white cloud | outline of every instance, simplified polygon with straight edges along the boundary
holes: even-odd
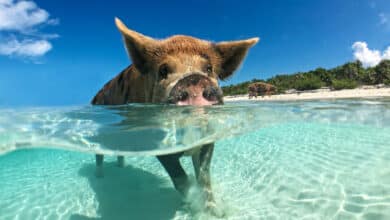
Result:
[[[16,30],[21,31],[25,29],[33,28],[37,25],[42,24],[48,21],[49,16],[48,12],[44,10],[39,8],[34,2],[30,1],[19,1],[15,2],[10,0],[0,0],[0,30]]]
[[[390,60],[390,45],[384,52],[382,58],[383,59]]]
[[[352,47],[352,48],[354,51],[354,58],[362,62],[364,66],[374,66],[378,64],[381,60],[382,59],[381,56],[380,51],[376,50],[370,50],[368,47],[366,42],[355,42]]]
[[[48,51],[52,49],[52,47],[51,43],[45,40],[27,40],[19,41],[15,39],[8,41],[4,43],[0,43],[0,54],[3,55],[13,56],[34,57],[41,56],[48,52]]]
[[[52,44],[47,40],[59,36],[55,34],[45,34],[38,31],[43,25],[55,25],[59,23],[59,19],[52,19],[47,11],[38,7],[34,1],[26,0],[0,0],[0,37],[3,36],[0,40],[0,55],[30,57],[38,57],[43,55],[52,49]]]
[[[354,51],[353,56],[354,54],[354,58],[362,62],[363,66],[368,67],[372,67],[377,65],[381,60],[386,59],[390,59],[390,47],[389,47],[382,53],[381,51],[377,50],[373,50],[369,49],[367,43],[358,41],[359,42],[355,42],[352,46],[352,48]]]

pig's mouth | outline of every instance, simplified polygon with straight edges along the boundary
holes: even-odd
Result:
[[[169,93],[168,102],[172,104],[181,105],[204,106],[214,105],[219,104],[223,104],[223,99],[222,90],[218,86],[214,85],[209,78],[200,74],[192,74],[180,80],[179,80]]]

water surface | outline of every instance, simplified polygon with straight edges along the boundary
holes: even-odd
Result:
[[[190,148],[196,144],[217,141],[212,164],[212,179],[214,192],[219,206],[226,212],[226,219],[390,219],[390,100],[382,99],[349,100],[329,101],[269,102],[250,102],[229,103],[225,106],[206,108],[184,108],[137,105],[98,109],[89,107],[4,109],[0,110],[0,144],[3,154],[0,158],[0,219],[208,219],[213,218],[196,209],[196,187],[193,191],[185,204],[173,188],[168,176],[155,158],[148,156]],[[105,177],[99,180],[94,177],[94,156],[89,153],[103,152],[114,155],[118,153],[132,155],[126,158],[127,165],[124,169],[116,167],[114,157],[109,157],[105,164]],[[186,157],[181,160],[189,174],[193,176],[190,158]],[[131,140],[124,137],[131,134]],[[43,146],[57,149],[43,149]]]

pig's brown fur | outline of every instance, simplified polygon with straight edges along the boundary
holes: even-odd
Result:
[[[203,97],[203,101],[193,101],[187,103],[201,103],[201,105],[212,103],[222,104],[222,95],[218,86],[218,80],[228,78],[236,70],[246,54],[249,48],[257,42],[259,38],[229,42],[213,43],[187,36],[179,35],[162,40],[156,40],[128,29],[120,20],[116,19],[117,26],[123,36],[127,50],[133,63],[105,85],[92,100],[92,104],[109,105],[115,105],[135,102],[142,103],[149,102],[153,103],[160,102],[168,102],[173,96],[178,104],[178,98],[183,91],[187,92],[193,87],[193,93],[183,97],[192,97],[192,101]],[[211,188],[210,173],[210,165],[214,143],[204,145],[192,150],[191,153],[197,180],[205,195],[205,207],[217,216],[223,216],[217,211]],[[156,156],[168,173],[176,189],[184,195],[189,191],[189,179],[179,160],[183,152],[173,154]],[[103,155],[96,154],[97,176],[102,176]],[[124,165],[124,157],[119,155],[118,160],[120,167]],[[170,68],[163,74],[165,67]],[[185,86],[187,90],[180,90]]]
[[[251,83],[248,87],[249,98],[254,97],[252,96],[257,97],[258,95],[262,96],[267,95],[272,95],[276,94],[277,89],[274,85],[262,82],[254,82],[256,83]]]
[[[116,105],[134,102],[139,103],[147,102],[148,98],[143,89],[144,79],[137,70],[134,66],[131,65],[110,81],[104,85],[104,86],[96,95],[92,100],[92,104],[103,105]]]
[[[172,58],[179,60],[175,64],[179,65],[183,60],[191,58],[194,66],[190,68],[196,71],[201,71],[203,67],[204,63],[208,62],[212,67],[212,71],[208,76],[218,85],[218,79],[226,79],[235,71],[245,56],[249,48],[257,42],[259,38],[254,38],[246,40],[229,42],[213,43],[188,36],[178,35],[162,40],[156,40],[130,30],[117,18],[116,22],[119,29],[124,37],[125,44],[133,63],[105,85],[96,95],[92,100],[92,104],[109,105],[115,105],[133,102],[145,103],[146,102],[165,102],[164,91],[170,82],[156,84],[156,73],[160,64],[167,62]],[[182,72],[187,70],[182,69],[177,72]]]

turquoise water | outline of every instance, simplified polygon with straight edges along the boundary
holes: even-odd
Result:
[[[51,110],[46,108],[26,109],[0,109],[0,144],[3,154],[0,158],[0,219],[212,219],[209,215],[197,209],[197,190],[195,186],[185,202],[173,188],[168,176],[154,157],[146,156],[188,148],[195,141],[202,143],[217,141],[211,169],[213,188],[218,205],[226,214],[227,219],[390,219],[390,100],[382,99],[287,102],[228,103],[224,106],[206,109],[184,109],[167,107],[158,113],[155,106],[131,106],[124,109],[96,110],[85,107],[58,108]],[[123,168],[116,167],[115,158],[110,156],[105,163],[105,177],[101,179],[94,178],[95,165],[93,153],[102,151],[111,154],[120,152],[135,156],[126,157],[127,166]],[[130,144],[119,144],[112,148],[112,144],[124,134],[135,131],[158,134],[152,142],[139,140]],[[187,171],[193,176],[189,157],[183,157],[182,161]],[[116,112],[136,111],[123,119],[123,115]],[[115,135],[114,141],[106,137],[110,132]],[[152,117],[156,119],[147,122],[143,119]],[[55,149],[39,148],[38,144]],[[205,122],[208,129],[201,130]],[[187,120],[188,116],[200,118]],[[176,144],[170,148],[165,143]]]
[[[0,154],[16,149],[40,147],[58,148],[93,153],[97,152],[112,155],[119,154],[131,156],[144,155],[157,155],[178,152],[204,144],[211,143],[224,138],[246,133],[255,129],[279,122],[294,119],[283,112],[283,107],[275,112],[274,106],[264,106],[260,108],[249,108],[245,103],[235,103],[230,105],[207,107],[181,107],[169,105],[143,105],[137,104],[122,106],[111,106],[105,107],[91,106],[52,108],[34,108],[0,109]]]

